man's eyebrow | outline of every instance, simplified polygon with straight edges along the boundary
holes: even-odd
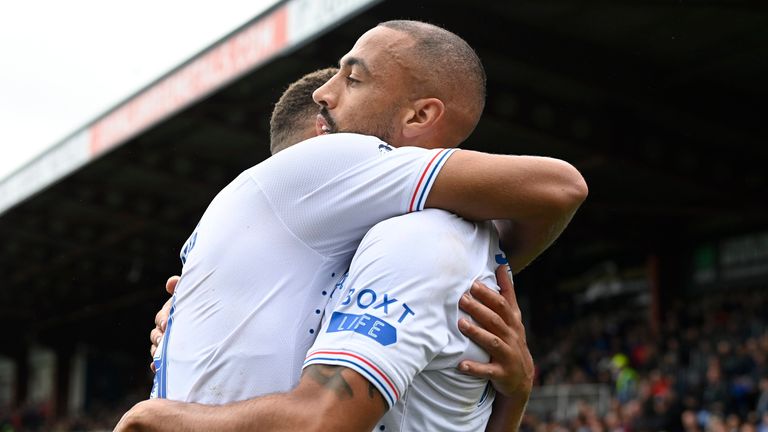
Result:
[[[366,75],[371,75],[370,71],[367,66],[365,62],[361,59],[356,57],[349,57],[341,60],[340,64],[342,67],[345,66],[351,67],[354,66],[359,66],[363,71]]]

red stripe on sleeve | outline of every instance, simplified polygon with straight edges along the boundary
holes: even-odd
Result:
[[[322,354],[327,355],[336,355],[349,356],[354,358],[362,362],[372,369],[376,371],[385,381],[389,386],[395,395],[396,400],[399,399],[399,394],[395,386],[383,372],[376,366],[365,359],[359,356],[348,352],[328,351],[316,351],[311,354],[308,359],[316,355]]]
[[[430,168],[439,155],[446,150],[442,150],[436,154],[430,161],[427,166],[424,170],[418,182],[413,194],[409,207],[408,211],[410,212],[414,211],[413,206],[419,191],[426,175],[429,172]]]

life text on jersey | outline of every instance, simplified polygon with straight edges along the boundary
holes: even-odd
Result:
[[[344,300],[340,302],[337,308],[346,310],[355,309],[366,312],[359,314],[333,311],[327,330],[328,333],[341,332],[353,332],[367,337],[384,346],[390,345],[397,342],[397,328],[391,323],[396,322],[399,326],[417,314],[406,302],[401,302],[396,298],[390,297],[388,293],[381,294],[370,288],[357,289],[351,288],[345,294]],[[339,285],[343,285],[343,278]]]

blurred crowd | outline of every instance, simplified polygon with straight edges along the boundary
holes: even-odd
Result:
[[[147,392],[143,390],[128,392],[120,402],[115,403],[95,402],[88,407],[87,412],[78,415],[61,417],[57,418],[51,415],[51,407],[46,404],[30,404],[11,410],[0,406],[0,432],[107,432],[112,430],[123,414],[137,402],[146,398]]]
[[[534,329],[536,344],[532,348],[537,367],[537,386],[600,384],[610,389],[610,403],[602,408],[583,400],[575,400],[569,414],[560,419],[554,412],[537,413],[530,410],[524,419],[521,432],[659,432],[768,432],[768,293],[757,291],[731,293],[709,293],[696,300],[672,305],[656,330],[650,325],[647,313],[613,306],[610,313],[581,311],[572,323],[557,326],[550,334],[542,335]],[[109,431],[131,405],[145,397],[148,381],[116,403],[89,406],[88,415],[53,420],[46,406],[27,406],[12,411],[0,408],[0,432],[37,431]]]
[[[528,412],[521,431],[638,432],[653,431],[716,432],[768,432],[768,312],[767,293],[758,291],[708,293],[695,300],[672,305],[656,330],[650,325],[647,314],[636,314],[615,307],[612,313],[586,314],[569,326],[558,329],[554,337],[545,338],[550,344],[534,350],[538,385],[601,383],[611,388],[611,400],[607,409],[601,409],[584,401],[575,401],[574,414],[564,418],[554,418],[550,413],[542,415]]]

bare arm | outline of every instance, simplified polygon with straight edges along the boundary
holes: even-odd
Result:
[[[366,432],[371,430],[386,411],[387,406],[381,394],[370,382],[353,370],[337,366],[313,365],[306,368],[297,387],[288,393],[277,394],[220,406],[212,406],[155,399],[141,402],[125,414],[115,429],[116,432],[159,432],[168,431],[197,432],[220,431],[224,432],[253,431],[349,431]]]
[[[521,395],[514,397],[507,397],[497,393],[493,406],[493,411],[485,430],[487,432],[518,432],[527,404],[528,396]]]
[[[562,232],[586,197],[588,190],[583,177],[572,165],[560,160],[546,157],[494,155],[464,150],[455,153],[449,158],[440,172],[426,202],[426,206],[449,210],[467,219],[476,221],[497,219],[505,221],[497,225],[513,271],[518,272],[550,245]]]

